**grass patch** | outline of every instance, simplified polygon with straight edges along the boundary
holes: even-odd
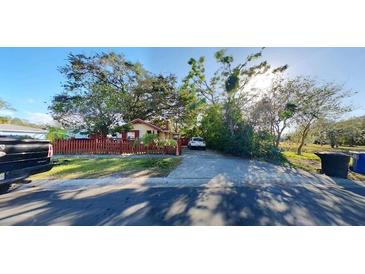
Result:
[[[298,168],[314,173],[318,173],[320,169],[320,158],[314,154],[306,152],[301,155],[297,155],[295,152],[289,151],[284,151],[283,154],[292,168],[293,167]]]
[[[352,147],[344,146],[340,146],[337,148],[333,148],[329,145],[324,145],[308,144],[303,146],[302,151],[302,152],[313,153],[319,151],[343,152],[356,151],[361,152],[365,152],[365,146],[356,146]],[[289,151],[296,152],[298,145],[298,144],[293,143],[283,142],[280,144],[280,148],[285,151]]]
[[[174,157],[162,158],[149,158],[144,158],[60,158],[53,168],[48,172],[37,174],[31,177],[31,179],[67,179],[90,178],[96,178],[109,176],[113,175],[123,177],[129,176],[136,177],[140,176],[161,177],[166,176],[181,163],[181,158]]]
[[[312,173],[319,173],[321,166],[321,161],[319,157],[314,154],[314,152],[321,151],[347,152],[352,151],[365,151],[365,146],[351,147],[341,147],[332,149],[329,145],[324,145],[322,146],[313,144],[304,146],[303,149],[302,155],[296,155],[296,149],[297,145],[295,144],[282,143],[281,145],[282,153],[287,160],[290,166],[301,169],[305,170]],[[354,180],[365,181],[365,175],[360,174],[350,171],[349,170],[349,174],[348,178]],[[352,164],[350,161],[350,165]]]
[[[287,158],[298,160],[307,160],[316,161],[320,161],[320,158],[318,156],[313,153],[310,153],[306,152],[301,154],[303,155],[298,155],[294,152],[290,151],[285,151],[284,150],[283,155]]]
[[[352,180],[356,180],[365,182],[365,175],[364,175],[350,171],[349,174],[348,178]]]

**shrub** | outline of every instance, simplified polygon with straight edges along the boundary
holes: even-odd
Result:
[[[204,117],[201,122],[201,136],[205,139],[207,146],[219,150],[224,150],[224,144],[227,142],[224,130],[224,121],[222,109],[219,105],[212,105],[207,109]]]
[[[167,139],[163,140],[158,140],[158,145],[161,146],[176,146],[177,144],[176,140],[172,139]]]
[[[285,159],[281,153],[273,144],[274,137],[267,131],[256,131],[252,125],[242,119],[236,123],[233,132],[231,132],[225,120],[223,111],[221,107],[217,105],[212,105],[207,109],[204,117],[202,118],[201,125],[202,136],[205,140],[208,147],[226,153],[247,158],[264,159],[271,162],[282,163]]]
[[[143,144],[147,146],[151,144],[158,144],[159,140],[159,138],[157,134],[149,133],[145,134],[143,136],[140,140]]]
[[[160,139],[158,135],[156,134],[149,133],[144,135],[142,136],[144,137],[140,138],[139,142],[142,143],[147,146],[151,144],[153,144],[159,146],[176,146],[177,143],[176,140],[172,139]]]

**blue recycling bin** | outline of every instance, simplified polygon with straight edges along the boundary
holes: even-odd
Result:
[[[365,152],[351,152],[352,154],[353,163],[352,166],[352,171],[357,172],[355,173],[365,174]]]

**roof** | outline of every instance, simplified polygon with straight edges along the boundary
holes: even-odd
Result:
[[[169,132],[169,131],[158,126],[144,120],[138,118],[131,121],[132,124],[144,124],[159,131],[168,132]]]
[[[25,133],[23,132],[30,133],[36,133],[40,134],[48,132],[47,131],[43,129],[30,127],[26,126],[10,124],[0,124],[0,131],[5,132],[18,132]]]
[[[47,143],[51,142],[49,140],[31,139],[26,139],[17,137],[13,137],[9,138],[10,137],[4,137],[0,136],[0,140],[2,144],[7,143],[36,143]]]

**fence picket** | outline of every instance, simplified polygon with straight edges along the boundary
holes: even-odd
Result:
[[[133,143],[133,141],[128,141],[120,139],[115,140],[111,139],[71,139],[67,140],[55,140],[53,143],[54,154],[84,154],[82,153],[91,154],[158,154],[181,154],[181,146],[178,142],[177,146],[157,146],[153,144],[146,145]]]

